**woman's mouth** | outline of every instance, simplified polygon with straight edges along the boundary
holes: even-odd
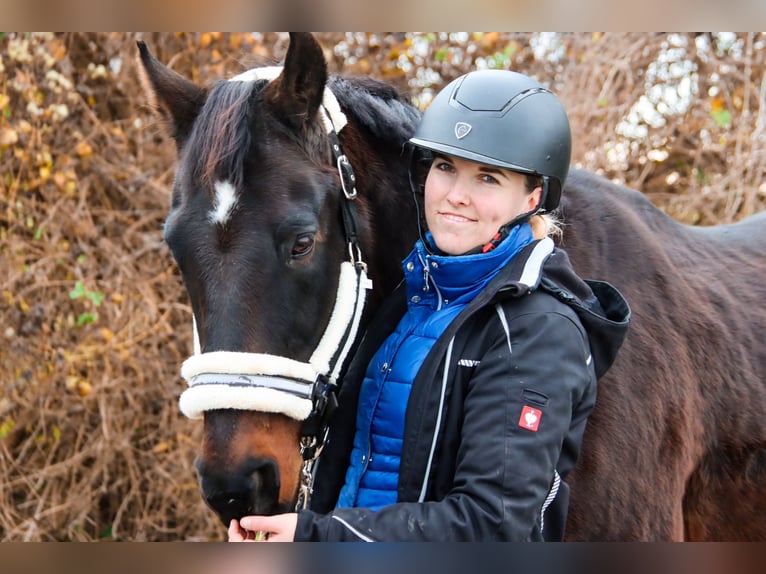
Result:
[[[477,221],[475,220],[459,214],[448,212],[440,212],[439,215],[445,219],[452,222],[459,223],[471,223]]]

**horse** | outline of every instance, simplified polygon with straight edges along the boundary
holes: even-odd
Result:
[[[417,218],[411,196],[405,147],[421,113],[389,85],[372,79],[329,75],[322,49],[311,33],[292,33],[283,65],[201,87],[164,66],[139,42],[142,77],[149,97],[169,124],[179,157],[164,236],[180,269],[190,299],[195,323],[195,353],[183,366],[190,387],[180,396],[185,414],[204,418],[203,439],[196,463],[203,499],[225,524],[246,514],[274,514],[293,510],[310,495],[310,463],[317,455],[343,368],[375,308],[402,278],[400,263],[418,236]],[[766,348],[761,341],[766,329],[766,211],[730,226],[692,227],[673,221],[639,192],[583,170],[572,169],[566,181],[558,214],[564,230],[559,242],[581,276],[609,281],[620,289],[632,306],[632,326],[615,363],[599,383],[598,401],[587,425],[580,460],[566,479],[572,490],[565,539],[579,541],[721,541],[766,540]],[[287,388],[300,379],[306,387]]]

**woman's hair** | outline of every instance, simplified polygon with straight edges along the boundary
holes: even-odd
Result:
[[[525,174],[525,184],[526,190],[528,194],[533,192],[537,187],[542,187],[543,183],[542,176],[534,174]]]
[[[555,216],[550,213],[538,213],[530,218],[529,223],[532,229],[534,238],[541,239],[547,236],[555,236],[560,237],[562,233],[562,229],[560,223]],[[537,187],[541,187],[543,183],[542,176],[531,174],[525,174],[525,187],[528,194],[531,194]]]

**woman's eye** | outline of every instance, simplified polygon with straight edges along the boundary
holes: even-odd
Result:
[[[306,233],[298,236],[293,245],[291,253],[292,258],[299,259],[305,257],[313,251],[315,241],[313,234]]]
[[[485,173],[482,177],[483,181],[487,183],[495,184],[499,183],[497,179],[490,175],[486,174]]]
[[[435,169],[442,171],[449,172],[453,171],[454,167],[450,164],[446,162],[437,160],[434,164]]]

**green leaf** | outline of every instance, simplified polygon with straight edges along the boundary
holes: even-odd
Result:
[[[69,294],[70,299],[77,299],[85,296],[85,290],[84,286],[82,282],[78,281],[75,287]]]
[[[103,301],[104,295],[102,292],[87,291],[84,296],[94,303],[95,306],[99,307],[102,301]]]
[[[732,113],[725,109],[715,109],[711,110],[710,114],[714,121],[722,128],[727,129],[731,126],[732,120]]]
[[[81,313],[78,317],[76,322],[77,326],[81,326],[85,324],[91,324],[96,322],[98,317],[98,313]]]
[[[0,425],[0,439],[5,439],[12,430],[15,426],[15,422],[11,419],[5,419]]]
[[[699,184],[706,185],[710,183],[710,179],[706,173],[702,169],[698,167],[694,169],[694,176],[696,180]]]

